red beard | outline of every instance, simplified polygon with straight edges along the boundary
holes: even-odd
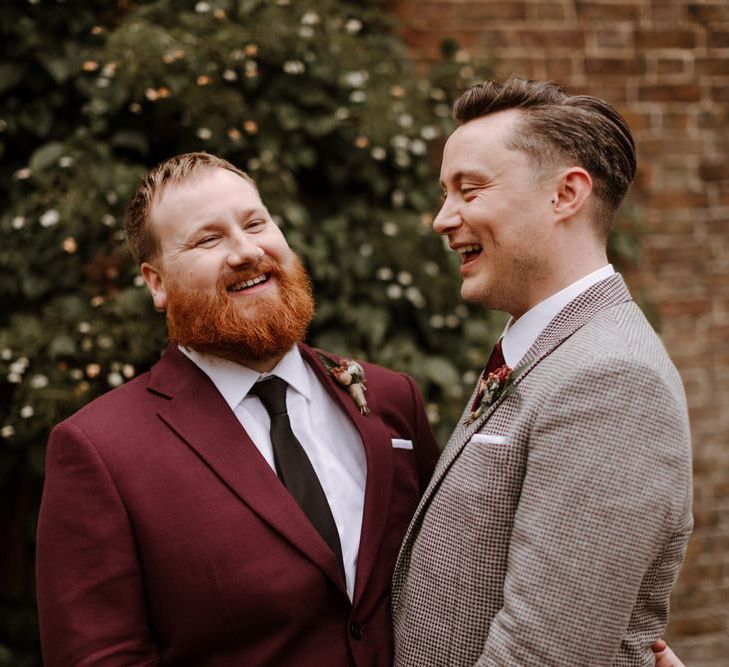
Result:
[[[168,285],[167,327],[170,338],[179,344],[200,352],[212,354],[244,364],[248,361],[259,361],[283,355],[296,343],[303,340],[315,311],[310,279],[297,257],[292,268],[288,269],[266,257],[253,268],[224,275],[218,282],[216,294],[212,295],[199,290],[181,288],[176,282]],[[240,313],[226,287],[261,274],[265,273],[278,281],[277,293],[238,297],[241,302],[247,304],[248,315]]]

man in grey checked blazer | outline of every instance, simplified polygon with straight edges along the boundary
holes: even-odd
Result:
[[[461,256],[464,299],[512,314],[501,342],[505,364],[515,369],[508,391],[496,381],[496,391],[474,394],[444,451],[406,535],[393,578],[393,605],[397,667],[451,666],[491,666],[654,665],[651,644],[666,627],[669,594],[677,578],[692,525],[690,441],[686,402],[681,380],[654,331],[632,299],[621,276],[607,263],[606,240],[616,211],[635,175],[635,146],[625,121],[606,102],[587,96],[571,97],[552,84],[513,78],[502,84],[491,82],[471,87],[455,105],[457,128],[445,145],[441,173],[445,200],[433,226]]]

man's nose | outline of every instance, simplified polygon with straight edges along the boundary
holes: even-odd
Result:
[[[264,254],[264,250],[244,233],[240,232],[230,238],[227,256],[227,262],[229,266],[234,267],[250,264],[254,264],[259,261]]]
[[[450,198],[446,197],[442,204],[440,209],[434,220],[432,225],[435,232],[441,235],[447,234],[460,225],[461,221],[458,213]]]

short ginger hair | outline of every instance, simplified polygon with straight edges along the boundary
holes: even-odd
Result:
[[[454,104],[454,117],[459,125],[506,109],[516,109],[524,112],[517,122],[513,135],[507,142],[508,149],[524,151],[536,168],[565,163],[581,167],[589,173],[593,181],[593,192],[597,200],[595,204],[595,220],[602,235],[606,240],[614,221],[615,215],[634,178],[637,166],[635,144],[627,122],[611,105],[599,98],[586,95],[570,96],[555,83],[530,80],[514,76],[503,82],[489,81],[475,84],[465,91]]]
[[[168,185],[180,182],[205,169],[221,168],[235,173],[255,187],[253,179],[244,172],[226,160],[205,152],[193,152],[174,156],[162,162],[148,172],[130,200],[125,211],[124,223],[128,242],[134,259],[140,264],[155,258],[159,251],[159,241],[150,223],[151,212],[156,200]]]

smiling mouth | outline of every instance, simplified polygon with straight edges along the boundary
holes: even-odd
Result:
[[[481,253],[483,249],[480,244],[473,244],[464,246],[458,248],[457,251],[461,259],[461,264],[466,264],[476,259]]]
[[[241,292],[266,282],[270,279],[270,273],[265,273],[246,280],[240,281],[231,285],[226,288],[228,292]]]

